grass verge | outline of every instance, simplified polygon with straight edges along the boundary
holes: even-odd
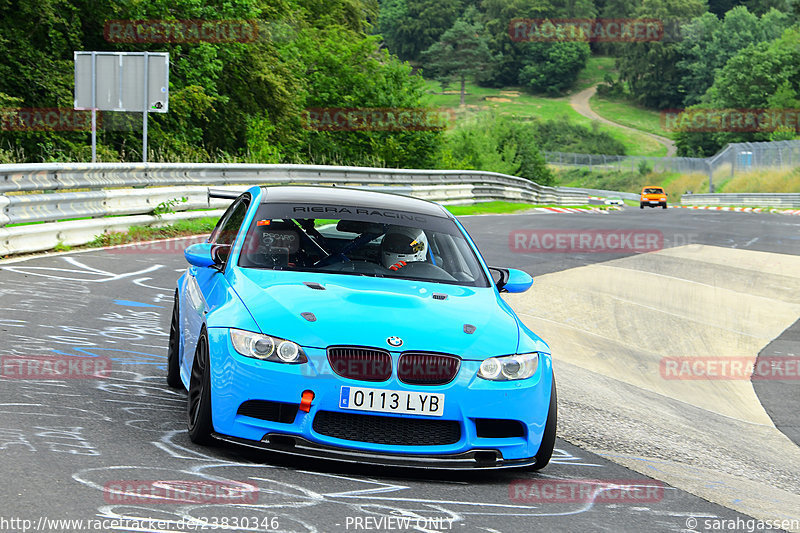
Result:
[[[734,193],[759,192],[788,193],[796,193],[800,192],[800,167],[793,170],[769,170],[747,173],[738,174],[726,181],[717,188],[717,192]]]
[[[610,74],[614,81],[619,77],[615,67],[615,58],[607,56],[591,56],[588,60],[585,68],[579,74],[573,92],[578,92],[593,86],[604,81],[606,74]]]
[[[592,206],[584,205],[571,205],[567,206],[552,204],[532,204],[495,201],[491,202],[485,202],[469,205],[461,205],[445,206],[453,215],[458,216],[485,214],[500,214],[513,213],[539,207],[566,207],[582,209],[591,209]]]
[[[216,224],[218,219],[213,217],[206,217],[192,220],[181,220],[169,225],[157,227],[143,226],[131,226],[127,232],[113,232],[99,235],[84,246],[88,247],[104,247],[136,242],[142,242],[154,240],[210,233]]]
[[[593,110],[599,115],[614,122],[642,131],[668,138],[672,138],[672,133],[662,129],[660,114],[656,111],[643,108],[620,98],[612,98],[601,96],[596,94],[590,99],[590,104]]]

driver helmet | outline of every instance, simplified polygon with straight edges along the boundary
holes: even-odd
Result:
[[[381,253],[383,266],[392,270],[397,270],[410,262],[418,262],[425,261],[428,251],[428,241],[425,232],[421,229],[399,226],[395,226],[387,231],[381,243]]]

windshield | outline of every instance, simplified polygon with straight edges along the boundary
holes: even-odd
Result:
[[[663,193],[663,189],[657,188],[645,188],[643,192],[643,194],[661,194]]]
[[[457,225],[450,219],[403,213],[384,209],[376,210],[338,206],[324,206],[318,217],[314,216],[316,210],[302,206],[262,204],[248,229],[238,263],[239,267],[409,279],[441,283],[481,287],[488,287],[489,283],[475,255]]]

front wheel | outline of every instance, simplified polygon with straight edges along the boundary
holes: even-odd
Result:
[[[190,384],[188,393],[187,412],[187,423],[189,436],[192,442],[203,445],[208,444],[212,441],[213,425],[211,411],[211,396],[209,350],[207,333],[203,330],[198,341],[191,373]]]
[[[640,209],[643,209],[644,208],[644,204],[641,204],[640,202]]]
[[[667,205],[666,203],[662,205],[663,210],[664,209],[667,209]]]
[[[553,378],[551,390],[551,395],[550,402],[546,424],[539,450],[536,454],[536,462],[527,469],[537,471],[547,466],[551,458],[554,448],[556,436],[557,416],[557,396],[555,378]]]
[[[167,373],[166,380],[168,385],[173,388],[182,388],[183,384],[180,377],[179,358],[180,339],[179,337],[180,325],[179,321],[178,292],[176,289],[174,304],[171,318],[168,350]]]

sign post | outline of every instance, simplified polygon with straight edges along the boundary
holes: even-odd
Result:
[[[143,162],[147,162],[148,140],[148,112],[164,113],[168,111],[168,98],[169,54],[158,52],[75,52],[75,87],[74,110],[92,110],[92,161],[96,162],[96,111],[143,112]]]

